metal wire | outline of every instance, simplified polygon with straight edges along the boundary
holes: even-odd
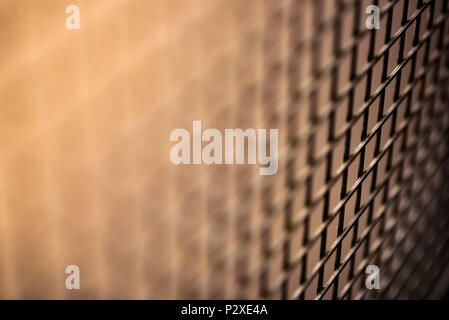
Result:
[[[410,13],[409,1],[390,1],[381,9],[383,45],[376,50],[376,38],[381,37],[381,30],[359,30],[362,1],[337,1],[338,13],[327,23],[320,20],[321,1],[313,1],[315,34],[311,41],[313,78],[305,88],[296,89],[297,71],[294,66],[305,44],[295,41],[295,33],[300,31],[296,19],[290,17],[291,46],[298,49],[298,53],[291,56],[289,73],[291,102],[287,113],[294,118],[297,111],[295,99],[307,99],[309,107],[309,126],[299,136],[295,136],[296,129],[291,129],[289,153],[290,163],[288,200],[285,206],[287,219],[285,236],[281,244],[284,255],[284,267],[279,281],[272,291],[281,290],[281,297],[288,298],[288,286],[295,288],[293,297],[302,299],[306,297],[325,298],[363,298],[370,297],[407,298],[426,297],[435,282],[429,279],[443,271],[447,262],[447,190],[436,175],[446,177],[447,171],[448,108],[447,101],[447,69],[449,61],[447,35],[448,3],[443,1],[436,13],[437,1],[418,1],[416,9]],[[364,288],[365,267],[370,263],[379,265],[385,274],[380,293]],[[321,50],[320,41],[326,26],[333,28],[332,51],[334,59],[323,68],[319,69]],[[341,28],[344,11],[354,7],[352,40],[346,48],[341,44]],[[296,221],[291,218],[291,203],[296,200],[297,187],[305,185],[304,210]],[[306,171],[296,179],[294,166],[295,148],[307,148]],[[318,114],[317,94],[325,77],[330,77],[328,105]],[[292,232],[303,227],[302,249],[294,256],[289,256]],[[346,56],[350,59],[349,81],[345,87],[340,85],[341,62]],[[313,183],[322,163],[325,169],[324,184],[318,193],[313,196]],[[363,38],[369,38],[367,58],[361,69],[356,68]],[[321,226],[311,235],[310,220],[314,210],[321,206]],[[325,148],[317,146],[317,130],[324,122],[328,126]],[[307,261],[316,243],[319,243],[319,261],[311,268],[307,268]],[[341,140],[344,145],[343,160],[338,170],[333,171],[333,161],[341,161],[334,155]],[[359,144],[351,150],[352,133],[358,121],[362,121]],[[330,195],[337,182],[341,184],[338,204],[334,208],[330,206]],[[346,108],[345,122],[336,127],[336,113],[339,108]],[[355,92],[365,85],[362,105],[356,105],[354,101]],[[301,269],[299,285],[289,281],[290,273],[297,268]],[[394,11],[401,12],[400,26],[394,31],[392,24]],[[374,85],[374,68],[381,64],[381,78],[378,86]],[[330,226],[337,222],[337,237],[327,242]],[[352,167],[356,167],[356,180],[352,185],[348,181],[348,174]],[[396,61],[391,69],[391,51],[397,46]],[[292,15],[301,8],[299,3],[291,8]],[[412,46],[406,47],[406,37],[413,38]],[[389,89],[392,93],[391,103],[386,102]],[[379,175],[381,162],[385,163],[385,171]],[[348,202],[355,198],[355,204],[349,210]],[[344,255],[342,251],[345,240],[349,241]],[[429,201],[423,200],[429,192],[432,196]],[[404,244],[408,241],[412,247],[408,251]],[[425,269],[420,266],[425,261],[430,263]],[[396,259],[401,263],[397,268],[392,261]],[[427,250],[439,244],[439,250]],[[411,272],[405,271],[404,265],[411,267]],[[411,187],[419,181],[422,186]],[[433,275],[426,274],[431,270],[435,271]],[[421,281],[414,282],[414,275]],[[332,270],[325,275],[327,267]],[[375,146],[368,151],[369,144]],[[403,113],[399,120],[401,108]]]
[[[440,298],[449,285],[449,207],[449,0],[200,0],[196,1],[102,0],[74,0],[81,12],[81,29],[67,30],[64,23],[66,4],[60,1],[11,1],[2,2],[0,14],[5,26],[1,28],[0,127],[0,298],[133,298],[140,299],[195,298],[346,299],[393,299]],[[194,120],[201,120],[205,128],[279,128],[279,170],[274,176],[260,176],[255,165],[174,166],[169,160],[171,130],[190,127]],[[81,291],[65,290],[63,272],[69,263],[81,266]],[[366,7],[374,4],[380,7],[380,28],[370,30],[365,27]],[[377,265],[380,271],[380,290],[366,289],[366,266]]]

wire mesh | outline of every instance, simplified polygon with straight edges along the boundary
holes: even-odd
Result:
[[[339,0],[212,0],[182,1],[119,0],[71,1],[81,7],[81,29],[75,33],[64,28],[65,3],[58,1],[0,1],[0,19],[5,27],[0,30],[0,188],[0,298],[191,298],[349,299],[438,298],[449,283],[446,274],[449,257],[448,237],[449,119],[448,90],[449,54],[448,0],[397,0],[385,1]],[[190,128],[194,119],[211,128],[279,128],[279,173],[261,177],[254,166],[173,166],[169,161],[169,135],[174,128]],[[65,265],[76,264],[81,269],[82,290],[65,290]],[[381,289],[367,291],[365,267],[373,263],[381,268]],[[365,8],[372,3],[380,7],[380,29],[367,30]]]

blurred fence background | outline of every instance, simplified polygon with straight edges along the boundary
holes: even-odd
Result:
[[[38,0],[0,0],[0,298],[121,299],[200,298],[340,298],[438,298],[447,285],[448,239],[449,153],[449,49],[448,0],[248,0]],[[260,176],[257,165],[174,166],[169,160],[171,130],[178,128],[191,130],[192,120],[200,120],[206,128],[279,128],[279,170],[275,176]],[[81,291],[65,289],[66,265],[77,264],[81,271]],[[378,264],[381,274],[381,290],[365,289],[366,265]],[[81,30],[67,30],[65,8],[71,4],[80,6]],[[382,21],[379,30],[366,30],[366,6],[378,4]]]

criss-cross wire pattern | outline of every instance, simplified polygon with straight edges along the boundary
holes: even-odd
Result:
[[[81,29],[69,31],[64,24],[66,3],[55,0],[3,0],[0,5],[0,151],[0,298],[105,298],[126,299],[209,298],[328,299],[439,298],[449,285],[449,183],[449,0],[72,0],[80,7]],[[273,176],[259,176],[259,165],[175,165],[170,162],[170,133],[179,127],[191,131],[193,121],[202,121],[202,128],[279,129],[279,169]],[[74,263],[81,269],[81,290],[65,290],[65,267]],[[376,265],[380,272],[380,289],[369,290],[365,285],[368,265]],[[370,4],[380,8],[380,29],[368,29],[365,24]]]
[[[289,95],[291,99],[288,107],[289,129],[287,200],[272,206],[283,206],[286,216],[284,237],[273,251],[282,250],[284,258],[283,270],[272,291],[279,290],[283,298],[414,298],[427,297],[445,269],[448,261],[448,227],[447,194],[448,120],[448,7],[448,1],[418,1],[412,9],[409,1],[390,1],[380,7],[381,25],[380,30],[360,28],[363,1],[337,1],[337,13],[325,22],[321,17],[321,1],[313,1],[313,35],[310,39],[298,40],[296,34],[301,32],[301,3],[293,4],[289,12],[290,46],[294,49],[288,59]],[[308,83],[298,89],[298,68],[302,67],[301,54],[308,49],[312,50],[312,77]],[[367,290],[365,286],[366,267],[371,264],[379,266],[381,273],[381,290]],[[326,31],[332,33],[332,59],[326,64],[321,64],[322,47],[321,42]],[[352,34],[346,44],[342,43],[342,26],[345,13],[352,10]],[[301,116],[301,110],[297,107],[300,100],[306,101],[308,112],[307,125],[298,131],[297,118]],[[290,249],[296,230],[302,230],[301,249],[291,254]],[[300,148],[306,149],[304,168],[299,176],[295,160]],[[292,208],[295,201],[303,201],[303,211],[293,218]],[[318,94],[327,94],[329,98],[324,106],[318,106]],[[311,223],[314,214],[321,216],[321,223],[313,229]],[[298,283],[291,282],[291,275],[296,269],[300,270]],[[314,251],[320,254],[312,265],[307,262]],[[304,199],[298,199],[297,195],[300,188],[304,188]],[[324,138],[318,139],[320,127],[324,127]],[[321,91],[327,78],[331,84],[326,86],[327,93]],[[356,94],[364,96],[358,104],[355,99]],[[338,198],[331,201],[332,193],[336,193]],[[318,184],[321,188],[316,192],[313,184]],[[366,39],[365,52],[360,51]],[[393,27],[393,19],[401,22]],[[343,113],[340,122],[337,118],[339,113]],[[342,65],[345,59],[350,61],[347,65]],[[336,227],[336,233],[329,230]]]

